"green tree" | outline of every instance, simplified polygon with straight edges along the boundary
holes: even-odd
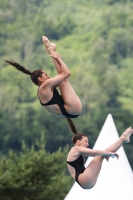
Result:
[[[8,158],[3,158],[0,163],[0,199],[13,200],[17,199],[24,200],[45,200],[43,199],[51,200],[55,199],[62,200],[65,196],[68,191],[71,184],[71,178],[65,174],[66,166],[66,156],[68,148],[60,149],[54,153],[51,154],[45,151],[44,138],[42,133],[41,139],[36,141],[36,148],[39,150],[35,150],[33,145],[31,149],[27,148],[24,141],[22,147],[22,152],[18,155],[10,151]]]

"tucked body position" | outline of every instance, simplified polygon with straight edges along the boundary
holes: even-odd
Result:
[[[31,79],[34,84],[38,86],[38,88],[37,92],[38,98],[42,107],[52,114],[57,115],[55,116],[70,118],[75,118],[79,116],[82,111],[82,105],[80,100],[78,96],[74,90],[72,86],[68,80],[71,74],[70,71],[66,65],[63,61],[59,53],[56,52],[56,44],[51,43],[46,36],[42,36],[42,39],[45,47],[47,51],[50,55],[52,60],[51,61],[53,62],[57,72],[57,74],[55,77],[51,78],[43,69],[39,69],[35,70],[32,72],[28,70],[23,66],[16,62],[12,60],[5,60],[6,63],[11,65],[15,67],[18,70],[30,76]],[[59,88],[60,93],[58,92],[57,87]]]
[[[74,145],[70,150],[67,157],[67,164],[70,174],[75,181],[84,189],[91,189],[96,184],[102,165],[103,160],[105,159],[108,161],[110,157],[114,157],[119,158],[118,154],[115,152],[124,144],[122,143],[126,143],[130,142],[130,137],[133,133],[133,129],[131,127],[125,130],[125,131],[117,141],[115,142],[110,146],[104,150],[95,150],[87,148],[89,145],[88,138],[85,134],[76,131],[76,128],[73,123],[71,119],[68,119],[69,124],[71,129],[74,133],[74,135],[72,139],[72,141]],[[84,156],[89,156],[94,157],[93,159],[85,169],[84,164]]]

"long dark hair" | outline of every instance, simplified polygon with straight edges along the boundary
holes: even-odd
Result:
[[[77,132],[77,130],[73,122],[70,118],[67,118],[68,123],[71,130],[74,134],[72,138],[73,145],[74,144],[78,141],[76,140],[80,140],[84,137],[88,137],[86,135],[80,132]]]
[[[32,81],[35,85],[38,85],[38,77],[41,77],[42,71],[41,69],[36,70],[32,72],[28,70],[23,66],[18,63],[17,63],[13,60],[8,61],[10,60],[4,60],[6,63],[11,65],[17,69],[18,70],[28,75],[30,75],[30,77]]]

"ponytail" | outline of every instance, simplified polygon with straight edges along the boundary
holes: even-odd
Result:
[[[3,60],[8,64],[9,64],[13,66],[18,70],[28,75],[31,75],[33,73],[31,72],[24,67],[12,60],[11,61],[7,60]]]
[[[11,65],[17,69],[18,70],[28,75],[30,75],[30,77],[33,83],[38,86],[38,77],[41,77],[42,73],[42,70],[40,69],[36,70],[32,72],[31,72],[28,70],[23,66],[22,66],[14,61],[13,60],[9,61],[10,60],[4,60],[6,63]]]
[[[80,132],[77,132],[76,128],[73,122],[70,118],[67,118],[67,120],[69,124],[69,126],[71,130],[74,134],[72,138],[73,145],[74,144],[78,141],[76,140],[80,140],[84,137],[86,137],[86,135]]]
[[[67,118],[67,120],[69,124],[69,126],[71,130],[75,135],[77,132],[76,128],[73,122],[70,118]]]

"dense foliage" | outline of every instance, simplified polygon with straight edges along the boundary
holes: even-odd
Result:
[[[68,126],[66,119],[56,117],[50,114],[41,107],[37,98],[36,92],[37,88],[30,80],[28,76],[19,72],[12,67],[4,64],[3,59],[13,59],[32,71],[35,69],[43,68],[51,77],[56,74],[53,64],[42,43],[41,36],[44,35],[48,36],[51,40],[57,44],[57,51],[62,54],[63,59],[68,66],[72,74],[69,80],[82,101],[83,107],[83,112],[74,122],[78,130],[84,132],[89,138],[91,148],[93,146],[106,118],[110,112],[113,116],[119,135],[128,127],[133,125],[133,69],[132,65],[133,61],[133,0],[72,0],[65,1],[59,0],[54,1],[50,0],[0,0],[0,56],[1,60],[0,65],[0,103],[1,107],[0,112],[0,149],[1,157],[8,152],[10,148],[17,152],[21,152],[21,141],[24,140],[29,147],[34,143],[36,138],[40,136],[42,132],[45,132],[46,140],[46,150],[52,153],[58,150],[59,147],[63,147],[67,144],[71,145],[71,138],[72,134]],[[131,165],[133,169],[133,147],[132,149],[133,137],[130,144],[124,146]]]
[[[19,156],[11,151],[8,159],[4,157],[0,163],[0,199],[13,200],[17,199],[24,200],[45,200],[43,199],[51,200],[55,199],[62,200],[66,195],[69,190],[70,184],[71,184],[71,180],[70,176],[66,176],[64,171],[66,163],[64,162],[65,158],[66,160],[67,148],[63,150],[60,149],[55,153],[50,154],[44,150],[44,140],[42,136],[41,141],[37,142],[39,148],[36,152],[33,147],[30,149],[27,148],[24,142],[23,143],[21,154]]]

